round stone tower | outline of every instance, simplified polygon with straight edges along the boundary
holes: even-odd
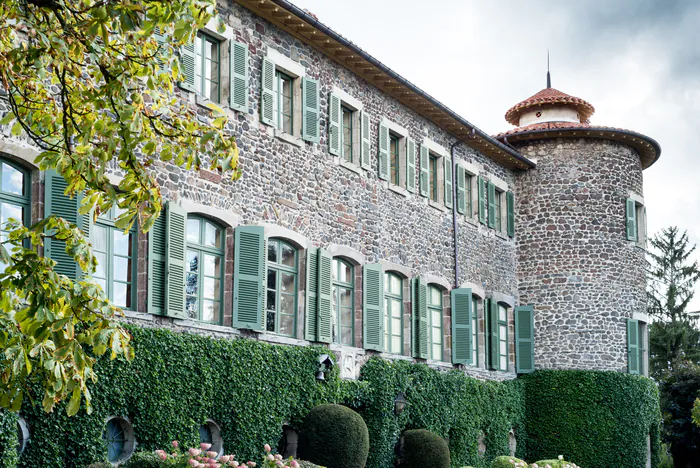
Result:
[[[500,141],[512,145],[537,164],[536,168],[519,174],[516,180],[516,206],[517,274],[521,304],[533,304],[535,311],[535,360],[537,369],[594,369],[628,371],[628,319],[638,320],[644,328],[646,309],[645,249],[646,237],[642,171],[659,159],[660,147],[653,139],[632,131],[592,125],[588,119],[594,114],[594,107],[582,99],[571,96],[550,87],[548,82],[548,87],[511,108],[504,117],[516,128],[496,136]],[[645,360],[641,351],[636,359]]]

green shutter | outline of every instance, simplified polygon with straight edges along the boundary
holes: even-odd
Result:
[[[274,126],[274,90],[275,68],[274,62],[267,58],[263,58],[262,63],[261,95],[260,108],[261,117],[260,118],[262,123]]]
[[[446,207],[451,208],[453,207],[454,196],[453,187],[453,163],[452,158],[448,157],[443,157],[444,173],[444,203]]]
[[[507,233],[509,237],[514,237],[515,222],[514,215],[514,197],[513,192],[510,191],[506,193],[507,213]]]
[[[639,363],[639,356],[638,352],[639,344],[639,325],[637,320],[629,319],[627,321],[627,331],[628,353],[628,372],[631,374],[640,374]]]
[[[451,290],[452,340],[452,362],[455,364],[469,364],[472,359],[472,312],[471,308],[472,302],[472,290],[469,288],[460,288]]]
[[[419,188],[420,195],[424,197],[429,197],[429,151],[427,147],[421,145],[420,150],[420,159],[419,163],[420,167]]]
[[[370,119],[369,114],[363,111],[360,111],[361,129],[361,167],[365,169],[371,169],[370,156],[370,148],[371,144],[370,135]]]
[[[234,41],[230,41],[229,53],[230,71],[230,107],[235,110],[248,113],[248,48],[246,44]]]
[[[83,215],[79,214],[79,208],[83,198],[82,194],[77,194],[71,198],[65,194],[68,185],[62,175],[53,170],[48,170],[45,174],[45,201],[44,210],[45,217],[52,215],[60,217],[73,224],[77,225],[89,240],[92,215],[88,214]],[[57,262],[54,268],[55,273],[64,275],[73,280],[81,279],[82,271],[71,255],[66,252],[66,242],[55,239],[47,238],[45,240],[45,256]]]
[[[416,145],[414,140],[410,138],[406,138],[406,154],[407,162],[406,166],[407,170],[406,175],[406,188],[408,192],[413,193],[415,192],[416,174]]]
[[[340,97],[332,93],[331,92],[329,100],[329,140],[328,145],[330,154],[340,156],[341,140],[341,102]]]
[[[478,204],[478,219],[481,224],[486,224],[486,210],[485,187],[485,181],[482,176],[477,176],[477,192]]]
[[[148,279],[147,292],[147,312],[152,314],[165,315],[165,294],[166,262],[166,216],[163,210],[160,215],[153,225],[148,234],[148,268],[147,275]]]
[[[516,307],[514,311],[515,321],[516,370],[518,374],[534,372],[535,368],[534,363],[534,310],[532,305]]]
[[[465,214],[466,210],[466,202],[465,179],[465,170],[462,166],[458,165],[456,169],[456,176],[457,208],[457,212],[461,214]]]
[[[309,341],[316,341],[318,338],[318,301],[317,297],[318,285],[318,248],[312,247],[307,248],[306,263],[306,282],[305,299],[306,303],[305,328],[305,339]]]
[[[308,142],[319,143],[320,98],[319,81],[306,77],[302,77],[302,120],[303,124],[302,133],[302,138]]]
[[[323,249],[319,249],[318,254],[318,289],[317,293],[318,299],[318,341],[328,343],[332,343],[332,315],[333,311],[332,304],[332,258],[328,252]]]
[[[498,370],[499,368],[500,360],[498,314],[498,303],[489,298],[488,303],[488,321],[489,331],[488,329],[489,337],[489,369],[494,370]]]
[[[644,364],[644,360],[645,350],[644,346],[645,342],[644,336],[646,327],[643,326],[643,322],[638,322],[638,367],[640,375],[646,375]]]
[[[166,260],[165,311],[167,315],[180,318],[187,318],[185,307],[186,234],[187,215],[185,210],[171,200],[167,205],[166,214],[166,243],[165,248]]]
[[[380,122],[378,132],[379,136],[378,153],[378,177],[383,180],[388,180],[389,176],[389,168],[390,164],[389,159],[389,149],[390,145],[389,140],[389,128],[382,122]]]
[[[379,351],[384,351],[384,345],[383,340],[384,336],[383,323],[384,305],[383,290],[383,270],[381,264],[366,264],[363,269],[363,334],[364,348]]]
[[[636,203],[633,199],[629,198],[626,201],[626,228],[627,240],[633,241],[637,241],[637,230]]]
[[[428,325],[427,290],[427,283],[420,277],[412,279],[412,294],[413,316],[413,356],[418,358],[427,359],[429,354]]]
[[[233,326],[239,328],[246,328],[259,331],[265,331],[264,292],[266,273],[264,228],[257,226],[238,226],[235,231],[233,302]]]
[[[495,186],[490,180],[487,184],[488,200],[488,228],[496,228],[496,216],[500,216],[500,213],[496,213],[496,201],[495,203],[496,195],[496,191]]]
[[[189,91],[196,91],[194,86],[195,84],[195,65],[196,61],[195,56],[194,42],[183,45],[180,49],[181,72],[184,80],[179,83],[180,87]]]

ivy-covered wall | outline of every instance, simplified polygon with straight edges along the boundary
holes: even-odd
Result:
[[[525,386],[525,402],[528,437],[528,457],[533,460],[552,458],[562,454],[568,460],[586,468],[640,468],[646,466],[648,450],[647,440],[650,436],[652,467],[658,466],[660,451],[660,414],[658,389],[653,381],[645,377],[615,372],[591,371],[540,371],[521,378]]]
[[[649,379],[617,373],[566,371],[539,372],[525,378],[503,382],[480,381],[456,371],[442,372],[409,362],[372,359],[363,367],[360,381],[339,380],[337,368],[322,381],[315,380],[319,355],[328,352],[327,348],[274,345],[247,339],[225,340],[159,329],[131,327],[137,356],[131,364],[104,359],[99,362],[99,382],[92,388],[94,412],[69,418],[61,407],[47,416],[40,407],[25,406],[21,411],[30,428],[32,437],[17,466],[50,468],[81,467],[107,457],[101,437],[106,419],[112,415],[128,417],[133,424],[139,451],[166,448],[173,439],[190,446],[199,443],[198,426],[210,418],[220,425],[225,448],[234,451],[240,459],[257,459],[263,443],[277,444],[285,423],[297,428],[309,410],[320,403],[337,402],[354,408],[365,418],[370,434],[370,455],[367,468],[385,468],[393,466],[396,445],[402,430],[426,427],[448,439],[454,468],[466,465],[483,468],[496,456],[508,454],[509,431],[513,430],[517,439],[517,457],[531,460],[563,454],[585,468],[623,467],[639,468],[646,453],[646,435],[650,430],[655,444],[658,440],[659,415],[656,389]],[[16,415],[0,412],[0,468],[14,468],[13,449],[16,443]],[[403,392],[408,403],[399,417],[394,414],[394,399]],[[478,453],[478,440],[483,431],[486,453],[483,457]]]

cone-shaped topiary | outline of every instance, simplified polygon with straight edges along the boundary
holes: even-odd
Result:
[[[354,411],[344,406],[329,404],[315,406],[306,417],[300,434],[299,445],[299,458],[329,468],[364,468],[369,450],[369,439],[367,427],[361,416]]]
[[[530,467],[526,462],[515,457],[507,456],[499,456],[494,459],[491,465],[491,468],[515,468]]]
[[[409,430],[403,433],[401,451],[402,455],[401,468],[422,468],[430,466],[432,468],[450,468],[451,462],[449,448],[447,442],[439,436],[427,430],[421,429],[416,430]]]

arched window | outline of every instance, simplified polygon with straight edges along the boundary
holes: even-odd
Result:
[[[17,424],[17,454],[20,455],[23,453],[30,439],[29,428],[26,421],[23,417],[19,417]]]
[[[120,229],[115,227],[115,221],[123,211],[114,205],[109,211],[98,217],[91,235],[94,253],[99,263],[92,278],[100,285],[107,296],[115,305],[127,309],[134,309],[136,298],[136,272],[137,232],[136,225],[127,233]]]
[[[334,342],[352,346],[354,341],[354,269],[352,264],[340,258],[333,258],[332,281],[333,289],[332,294],[334,317],[333,338]]]
[[[221,323],[222,310],[224,255],[224,230],[209,220],[195,216],[189,216],[187,220],[187,263],[186,286],[186,310],[189,317],[207,322]]]
[[[103,438],[107,451],[107,458],[109,462],[114,463],[120,462],[127,459],[133,454],[134,448],[134,439],[133,428],[130,422],[123,418],[117,417],[113,417],[108,420],[103,434]]]
[[[443,340],[442,325],[442,315],[443,311],[442,298],[442,291],[435,285],[428,285],[428,314],[429,326],[430,358],[434,360],[443,360],[442,345]]]
[[[4,160],[0,160],[0,241],[6,240],[6,234],[5,225],[10,218],[19,220],[26,224],[29,220],[30,192],[29,173],[17,166]],[[6,265],[0,262],[0,271],[4,271]]]
[[[267,267],[266,325],[266,330],[287,336],[295,336],[296,322],[297,295],[298,257],[297,249],[290,244],[281,239],[272,238],[268,240]]]
[[[211,445],[209,450],[215,452],[220,456],[223,455],[223,442],[218,424],[211,420],[208,420],[199,427],[199,431],[200,443],[206,443]]]
[[[402,286],[403,282],[401,277],[394,273],[386,272],[384,276],[384,296],[385,300],[384,319],[384,340],[386,351],[390,353],[403,354],[403,290]]]

